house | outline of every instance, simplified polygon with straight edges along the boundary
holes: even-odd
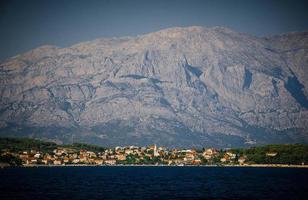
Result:
[[[86,156],[82,155],[79,156],[79,161],[85,163],[87,163],[88,158]]]
[[[242,165],[243,165],[246,160],[246,158],[242,156],[238,159],[239,164]]]
[[[168,160],[168,165],[170,165],[174,162],[172,160]]]
[[[117,146],[115,147],[115,151],[119,151],[125,149],[123,147]]]
[[[92,158],[96,158],[97,157],[95,153],[91,151],[87,151],[86,153],[88,157]]]
[[[104,162],[104,160],[100,159],[95,159],[94,162],[96,165],[102,165]]]
[[[221,162],[226,162],[230,160],[230,156],[227,154],[225,154],[223,158],[220,159]]]
[[[161,151],[166,151],[168,149],[165,147],[159,147],[158,150]]]
[[[133,154],[133,150],[131,149],[125,149],[125,154],[128,155]]]
[[[229,152],[225,153],[229,156],[229,159],[235,159],[236,158],[236,154],[235,154],[231,152]]]
[[[66,164],[68,164],[70,161],[71,160],[67,157],[64,157],[63,162]]]
[[[194,159],[196,160],[193,160],[192,164],[195,165],[199,165],[203,162],[199,159]]]
[[[41,156],[42,155],[38,152],[33,156],[36,158],[40,158]]]
[[[70,157],[74,159],[77,159],[78,158],[78,154],[76,153],[72,153],[74,154],[70,154]]]
[[[124,152],[124,148],[122,147],[117,146],[116,148],[115,146],[115,151],[118,155],[119,154]]]
[[[41,162],[46,165],[49,164],[49,163],[47,159],[42,159]]]
[[[185,154],[188,153],[192,153],[193,151],[189,149],[184,149],[179,152]]]
[[[53,153],[57,156],[62,156],[63,154],[67,154],[66,150],[63,148],[58,148],[53,151]]]
[[[118,158],[116,159],[122,161],[126,160],[126,155],[122,154],[120,154],[116,156]]]
[[[62,161],[60,160],[54,160],[53,163],[55,165],[62,165]]]
[[[173,162],[175,165],[179,165],[180,166],[184,165],[184,161],[181,159],[174,159]]]
[[[32,164],[37,164],[37,159],[33,157],[29,157],[26,161],[26,163],[27,165]]]
[[[195,156],[193,154],[189,153],[190,154],[186,154],[184,158],[184,161],[187,162],[192,162],[195,158]]]
[[[208,160],[213,159],[211,158],[219,153],[214,149],[212,148],[208,148],[210,149],[205,149],[205,150],[202,154],[204,158]]]
[[[279,153],[275,152],[268,152],[267,151],[266,156],[270,157],[274,157]]]
[[[146,150],[146,147],[141,147],[140,151],[143,152],[147,151]]]
[[[106,160],[103,162],[107,165],[115,165],[116,164],[116,160],[114,159],[108,159],[110,160]]]
[[[20,153],[19,158],[24,161],[28,159],[26,158],[29,158],[29,155],[27,154],[21,154]]]
[[[154,150],[155,146],[156,145],[152,145],[147,148],[150,150]]]
[[[46,155],[45,153],[44,158],[48,160],[52,160],[53,158],[51,155],[47,154]]]
[[[76,158],[76,159],[73,160],[72,163],[76,164],[80,162],[80,160]]]
[[[87,163],[90,164],[95,164],[95,158],[90,158]]]
[[[207,160],[210,160],[212,157],[212,155],[208,155],[206,154],[204,155],[203,153],[203,157]]]

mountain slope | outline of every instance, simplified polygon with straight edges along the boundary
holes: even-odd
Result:
[[[133,37],[99,39],[82,43],[66,48],[60,48],[52,46],[44,46],[9,59],[0,65],[1,84],[0,119],[0,135],[27,136],[67,143],[81,141],[105,145],[119,145],[134,144],[143,145],[155,143],[170,146],[210,146],[223,147],[270,143],[308,142],[307,127],[308,90],[307,67],[308,33],[292,33],[264,38],[260,38],[219,27],[209,28],[195,27],[165,29],[154,33]]]

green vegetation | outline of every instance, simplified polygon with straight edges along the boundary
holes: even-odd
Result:
[[[232,149],[231,151],[241,156],[246,156],[249,163],[256,164],[301,164],[303,163],[308,164],[308,145],[306,144],[277,144],[273,145],[269,145],[257,147],[254,147],[246,149]],[[274,156],[268,156],[267,153],[278,153]]]
[[[15,156],[9,154],[7,155],[0,155],[0,163],[7,163],[11,166],[21,166],[22,164],[22,160],[19,158]]]
[[[54,150],[57,146],[57,144],[50,142],[45,142],[33,139],[27,138],[0,138],[0,150],[3,151],[17,152],[21,151],[34,150],[44,152],[50,152]]]
[[[106,148],[95,145],[80,143],[75,143],[71,145],[62,145],[62,147],[69,148],[71,148],[75,150],[80,151],[82,149],[84,149],[95,152],[101,152],[106,150]]]
[[[101,147],[99,146],[88,144],[79,143],[75,143],[70,145],[58,145],[55,143],[51,142],[47,142],[34,139],[26,138],[0,138],[0,151],[5,151],[16,152],[33,150],[38,151],[45,153],[50,153],[55,149],[58,147],[63,147],[72,149],[78,151],[82,149],[84,149],[95,152],[100,152],[105,150],[106,148]]]

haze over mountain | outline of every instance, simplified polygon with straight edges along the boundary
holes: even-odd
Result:
[[[0,136],[26,136],[66,143],[75,142],[88,142],[107,146],[124,145],[143,145],[154,144],[170,146],[200,147],[204,146],[227,147],[255,145],[269,143],[308,143],[308,77],[308,32],[297,32],[263,38],[241,33],[222,27],[207,28],[203,27],[187,27],[185,28],[172,28],[134,37],[104,38],[74,45],[68,48],[60,48],[53,46],[44,46],[11,58],[0,64]]]

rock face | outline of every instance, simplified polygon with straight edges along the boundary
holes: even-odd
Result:
[[[308,142],[308,33],[292,33],[264,38],[260,38],[219,27],[210,28],[197,27],[173,28],[135,37],[131,37],[100,39],[75,45],[68,48],[60,48],[52,46],[43,46],[7,60],[0,65],[0,136],[26,136],[66,143],[75,142],[88,142],[103,145],[141,145],[156,144],[170,146],[200,147],[204,146],[227,147],[272,143]]]

